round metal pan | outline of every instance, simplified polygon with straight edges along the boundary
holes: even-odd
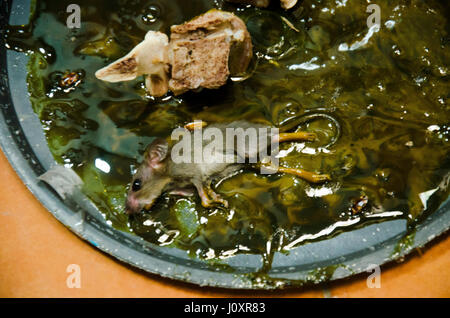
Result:
[[[238,289],[267,289],[340,279],[366,271],[370,266],[383,264],[403,257],[417,247],[421,247],[450,228],[450,199],[443,203],[438,210],[430,215],[417,226],[414,236],[410,235],[408,239],[414,241],[410,244],[400,244],[408,233],[406,220],[400,219],[371,224],[362,228],[340,234],[330,239],[304,244],[294,249],[288,254],[275,253],[271,270],[264,276],[253,275],[262,267],[262,258],[258,255],[239,255],[225,260],[220,264],[213,264],[189,257],[184,251],[173,248],[155,246],[138,237],[122,232],[111,227],[92,203],[76,204],[62,199],[46,184],[37,178],[49,169],[55,162],[49,151],[39,120],[32,110],[28,95],[26,83],[26,66],[28,57],[24,54],[5,49],[4,43],[0,43],[0,145],[17,173],[29,189],[56,218],[76,234],[101,250],[124,262],[154,274],[195,284]],[[0,5],[0,18],[2,31],[8,22],[12,24],[26,24],[28,19],[30,0],[17,0],[15,1],[2,1]]]

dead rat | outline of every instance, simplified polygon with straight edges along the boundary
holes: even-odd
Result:
[[[162,138],[155,139],[147,148],[144,155],[144,159],[133,177],[126,201],[126,213],[131,214],[139,213],[142,209],[149,210],[158,197],[164,192],[184,196],[193,195],[193,189],[197,190],[203,206],[207,208],[219,203],[228,208],[228,202],[213,190],[211,186],[212,180],[231,176],[241,170],[246,160],[253,163],[260,153],[259,146],[268,147],[275,143],[290,141],[313,141],[317,138],[314,133],[300,132],[272,134],[263,132],[274,128],[267,125],[252,123],[245,121],[236,121],[228,124],[220,123],[207,126],[205,122],[197,122],[187,125],[180,131],[183,135],[185,148],[180,152],[181,141],[174,143]],[[287,168],[276,166],[274,172],[293,174],[313,183],[320,183],[330,180],[330,176],[312,173],[301,169]],[[237,140],[248,132],[252,132],[256,145],[247,139],[240,139],[249,146],[240,147]],[[202,161],[196,160],[196,150],[198,154],[200,148],[208,153],[208,158]],[[218,136],[226,136],[231,131],[237,133],[230,142],[224,139],[217,141]],[[175,153],[183,153],[185,160],[180,162]],[[195,140],[195,136],[200,133],[203,138]],[[268,164],[259,162],[259,166]],[[273,169],[274,165],[267,168]],[[248,136],[244,138],[252,138]]]

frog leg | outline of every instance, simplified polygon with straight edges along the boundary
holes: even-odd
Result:
[[[317,139],[317,135],[315,133],[311,133],[300,131],[299,132],[287,133],[280,133],[278,136],[278,140],[280,143],[290,141],[314,141]]]
[[[207,126],[207,122],[200,120],[196,120],[196,121],[189,123],[184,126],[184,128],[190,131],[193,131],[197,129],[201,129]]]

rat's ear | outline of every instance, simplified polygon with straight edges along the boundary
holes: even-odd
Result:
[[[145,159],[152,168],[157,169],[161,167],[161,164],[167,156],[168,154],[169,148],[168,144],[166,140],[161,138],[156,138],[148,147],[145,154]]]

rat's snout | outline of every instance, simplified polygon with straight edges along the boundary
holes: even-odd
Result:
[[[131,195],[130,194],[127,198],[125,206],[125,211],[128,215],[135,214],[139,212],[140,212],[141,207],[139,201],[135,196]]]
[[[139,197],[132,193],[128,195],[125,205],[125,212],[129,215],[140,213],[143,209],[146,210],[150,210],[153,205],[155,200],[143,200],[139,198]]]

